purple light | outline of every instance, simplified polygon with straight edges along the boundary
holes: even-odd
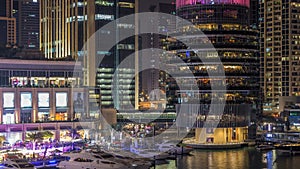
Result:
[[[250,0],[176,0],[176,7],[179,8],[183,6],[189,5],[202,4],[235,4],[249,7],[250,5]]]

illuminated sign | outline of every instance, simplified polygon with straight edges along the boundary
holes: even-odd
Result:
[[[99,14],[98,14],[95,15],[95,20],[114,20],[114,15]]]
[[[32,94],[28,92],[23,92],[25,93],[21,93],[21,106],[22,108],[27,107],[32,107]]]
[[[49,107],[49,93],[38,93],[38,107]]]
[[[6,108],[14,108],[14,93],[3,93],[3,107]]]
[[[67,93],[63,92],[58,92],[60,93],[56,93],[56,107],[67,107]]]

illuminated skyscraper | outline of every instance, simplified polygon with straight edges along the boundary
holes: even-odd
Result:
[[[178,24],[178,32],[174,35],[190,46],[188,47],[177,42],[173,46],[169,46],[169,50],[183,60],[186,64],[180,64],[172,61],[172,57],[169,58],[171,62],[177,69],[183,71],[179,79],[186,86],[195,84],[193,80],[196,80],[199,91],[191,90],[179,90],[177,85],[170,79],[169,88],[169,92],[175,91],[172,101],[181,104],[198,104],[194,102],[199,99],[199,110],[194,127],[196,131],[196,141],[199,143],[221,143],[242,142],[248,138],[248,133],[252,137],[248,131],[248,127],[255,122],[256,115],[259,111],[258,97],[259,89],[259,81],[258,32],[255,28],[250,26],[249,10],[250,0],[177,0],[177,9],[176,14],[184,19],[188,20],[205,34],[210,41],[204,39],[202,34],[195,34],[192,27]],[[225,98],[225,107],[223,112],[213,112],[219,110],[215,109],[210,110],[211,104],[214,96],[225,91],[217,89],[213,91],[213,84],[217,84],[226,87]],[[187,76],[184,72],[188,67],[192,72],[194,76]],[[225,75],[225,81],[222,80],[219,73],[221,69],[224,69]],[[218,122],[217,128],[209,127],[211,122]],[[192,116],[189,111],[185,112],[186,117]],[[213,45],[214,49],[208,47],[210,42]],[[222,65],[216,61],[220,58]],[[213,74],[207,74],[210,72],[216,72]],[[218,100],[223,98],[214,98]],[[204,57],[206,62],[203,62]]]
[[[113,103],[112,82],[112,78],[117,66],[125,58],[136,50],[136,41],[135,37],[128,38],[118,43],[109,51],[96,51],[93,56],[84,52],[89,51],[93,51],[89,43],[85,46],[84,46],[90,37],[98,30],[105,25],[117,19],[135,12],[135,0],[63,0],[59,1],[51,0],[44,0],[40,2],[41,27],[40,38],[40,48],[46,58],[51,59],[57,59],[69,57],[82,61],[84,65],[84,86],[98,86],[100,93],[96,93],[97,97],[101,97],[101,106],[107,108],[122,108],[121,103],[117,102]],[[134,33],[134,23],[118,23],[117,27],[118,31],[122,29]],[[119,36],[110,34],[115,30],[102,30],[101,34],[109,36],[113,42]],[[126,104],[131,103],[131,100],[134,99],[134,88],[130,87],[130,98],[126,99]],[[132,85],[132,81],[127,79],[122,82],[121,86],[117,85],[119,88]],[[98,56],[105,56],[104,60],[98,65],[96,65],[95,58]],[[135,72],[134,66],[129,70],[124,70],[125,74],[131,74]],[[106,43],[100,40],[99,39],[98,43]]]
[[[39,32],[40,27],[39,22],[40,24],[39,18],[40,20],[39,13],[39,4],[38,0],[14,0],[14,4],[13,15],[16,19],[17,27],[17,40],[18,46],[22,47],[24,49],[33,49],[38,50],[40,41],[39,40],[39,36],[40,30]]]
[[[0,0],[0,28],[2,33],[0,35],[0,44],[1,46],[10,45],[16,44],[16,21],[12,14],[13,2],[12,0]]]
[[[148,63],[152,63],[152,67],[156,69],[149,69],[142,72],[141,84],[141,89],[148,94],[150,94],[152,90],[159,89],[164,89],[165,83],[164,85],[164,81],[160,79],[161,73],[159,70],[159,65],[160,61],[155,59],[155,56],[151,57],[145,59],[150,59],[147,61],[143,61]],[[144,12],[156,12],[168,14],[175,15],[176,6],[175,1],[176,0],[153,0],[155,1],[151,1],[151,5],[147,7],[146,5],[147,9],[139,8]],[[154,50],[158,48],[163,48],[164,46],[160,41],[165,38],[160,35],[156,34],[149,34],[145,35],[142,35],[142,48],[144,49],[149,48],[153,48]],[[168,26],[172,27],[169,25],[173,23],[175,28],[175,23],[170,22],[170,19],[162,18],[164,19],[157,20],[153,19],[149,19],[152,24],[154,30],[154,27],[158,27],[160,32],[172,32],[172,30],[167,30],[166,27]],[[169,23],[162,23],[160,22],[165,22],[163,21],[169,21]],[[143,62],[142,60],[140,61]]]
[[[300,25],[299,27],[300,19],[300,0],[284,0],[282,1],[260,1],[260,37],[261,73],[262,88],[264,99],[263,109],[265,114],[274,113],[278,113],[283,110],[279,110],[279,103],[280,97],[293,96],[300,96],[300,46],[299,48],[300,40]]]

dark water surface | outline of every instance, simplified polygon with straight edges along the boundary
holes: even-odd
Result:
[[[244,149],[226,150],[196,150],[190,153],[192,155],[184,156],[178,156],[176,160],[168,160],[169,164],[157,165],[155,169],[213,169],[300,169],[300,156],[277,156],[275,150],[263,152],[259,152],[254,148],[242,148]]]

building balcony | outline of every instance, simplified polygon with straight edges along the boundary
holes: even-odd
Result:
[[[228,34],[233,35],[243,35],[256,36],[260,33],[258,31],[240,30],[217,30],[205,29],[201,29],[201,32],[199,32],[200,34],[211,35],[217,35],[219,34],[224,35]],[[178,37],[190,35],[195,35],[195,32],[191,31],[186,31],[188,32],[180,32],[172,34],[173,37]]]
[[[257,86],[250,85],[252,86],[248,85],[226,85],[226,90],[237,90],[235,91],[242,90],[258,90],[259,88],[258,84]],[[179,86],[175,84],[170,84],[169,87],[170,90],[180,90],[180,86],[181,87],[184,89],[191,89],[191,88],[192,84],[188,85],[190,84],[183,84]],[[208,84],[209,85],[203,85],[199,84],[197,89],[202,90],[200,91],[205,90],[212,90],[212,86]],[[217,84],[214,87],[218,88]],[[222,89],[224,86],[225,85],[222,85]],[[192,88],[193,90],[195,87]]]
[[[242,57],[244,58],[236,57],[224,57],[220,56],[220,59],[222,63],[226,62],[233,63],[251,63],[251,65],[257,65],[259,60],[255,57]],[[193,56],[189,58],[180,58],[180,60],[178,59],[172,59],[165,61],[170,64],[175,64],[182,63],[182,61],[186,63],[198,63],[196,62],[202,63],[201,57],[195,56]],[[205,61],[210,62],[214,62],[219,61],[215,59],[217,58],[210,59],[208,58],[205,58]]]
[[[259,75],[259,72],[255,71],[226,71],[225,69],[225,77],[228,76],[257,76]],[[223,74],[223,72],[221,71],[217,72],[219,71],[210,71],[209,75],[207,71],[193,71],[194,76],[208,76],[212,77],[217,76],[222,76]],[[181,77],[179,76],[183,76],[186,74],[179,74],[176,76]]]
[[[216,49],[217,51],[219,47],[220,48],[228,48],[228,49],[233,48],[237,48],[244,49],[242,48],[251,49],[255,49],[253,50],[257,49],[258,51],[258,44],[252,43],[253,44],[249,43],[244,42],[246,43],[214,43],[213,45]]]
[[[235,121],[224,121],[220,120],[219,122],[211,123],[203,121],[196,121],[194,125],[195,128],[200,128],[204,127],[204,123],[206,127],[209,127],[214,128],[216,123],[217,123],[217,127],[220,128],[238,127],[242,127],[249,126],[249,122],[245,121],[233,122]]]

